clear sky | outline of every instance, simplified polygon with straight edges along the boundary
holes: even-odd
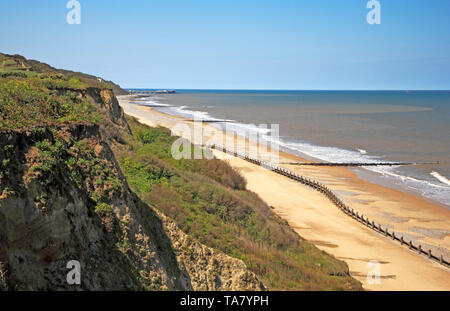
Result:
[[[450,89],[450,0],[381,0],[381,25],[370,25],[366,23],[367,0],[257,0],[198,1],[194,0],[141,0],[81,0],[81,25],[66,24],[67,0],[0,0],[0,51],[9,54],[19,54],[46,62],[54,66],[98,75],[131,88],[256,89]]]

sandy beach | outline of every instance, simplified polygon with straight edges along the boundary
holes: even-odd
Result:
[[[240,159],[215,150],[215,156],[226,160],[248,180],[248,189],[255,192],[273,208],[274,212],[287,221],[301,236],[314,244],[319,248],[346,262],[349,266],[352,275],[363,283],[364,289],[375,290],[450,290],[450,270],[400,245],[392,240],[374,232],[343,213],[323,195],[311,189],[285,177]],[[450,211],[415,195],[405,193],[361,179],[355,172],[346,168],[297,166],[279,164],[302,175],[325,184],[346,203],[358,212],[404,236],[406,240],[412,240],[421,245],[423,249],[431,249],[434,254],[441,254],[450,260]],[[126,114],[134,117],[144,124],[152,126],[160,125],[172,129],[177,123],[180,130],[183,126],[191,129],[194,123],[180,117],[167,115],[151,108],[130,103],[130,97],[123,96],[118,98]],[[244,138],[224,133],[210,125],[202,124],[203,133],[193,139],[188,135],[183,136],[198,144],[208,141],[229,148],[235,144],[240,152],[251,152],[258,147]],[[367,282],[366,276],[372,268],[367,264],[374,260],[379,263],[381,278],[379,283]],[[293,161],[307,161],[294,155],[280,152],[279,163]],[[272,161],[275,155],[270,151],[262,151],[258,156],[261,160]],[[195,140],[202,138],[201,142]]]

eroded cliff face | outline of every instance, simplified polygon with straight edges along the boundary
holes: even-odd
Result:
[[[264,285],[259,281],[254,273],[248,270],[244,262],[240,260],[233,258],[220,252],[205,246],[187,235],[177,227],[176,223],[159,213],[176,254],[180,269],[188,274],[193,289],[202,291],[217,290],[243,290],[258,291],[265,290]]]
[[[138,289],[163,290],[263,290],[264,286],[252,272],[248,271],[244,263],[207,247],[183,233],[174,222],[142,202],[129,188],[119,168],[110,147],[111,139],[120,139],[122,130],[130,131],[123,114],[112,92],[107,90],[93,89],[82,95],[90,98],[109,114],[106,127],[90,124],[55,125],[40,128],[0,131],[0,290],[117,290]],[[71,285],[67,283],[68,262],[74,260],[81,263],[81,285]],[[107,140],[103,135],[113,135]]]
[[[120,128],[128,133],[131,133],[131,131],[125,117],[123,110],[120,106],[118,101],[111,89],[88,88],[86,92],[82,95],[89,98],[94,104],[98,105],[105,110],[107,116],[110,121]]]

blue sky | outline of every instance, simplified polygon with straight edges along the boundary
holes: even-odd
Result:
[[[366,21],[366,0],[322,0],[234,1],[163,0],[158,1],[80,0],[82,11],[81,25],[66,24],[66,0],[1,0],[0,5],[0,52],[15,53],[46,62],[56,67],[91,73],[115,81],[124,87],[151,88],[256,89],[450,89],[450,0],[381,0],[381,25],[369,25]]]

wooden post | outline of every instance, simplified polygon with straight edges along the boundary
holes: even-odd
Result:
[[[393,230],[392,235],[392,239],[395,240],[395,232]]]
[[[440,263],[443,264],[443,256],[441,253],[440,258]]]
[[[401,245],[403,245],[404,241],[403,235],[400,240]]]
[[[387,238],[388,234],[388,227],[386,227],[385,230],[385,235]]]
[[[410,239],[409,245],[409,249],[412,249],[412,241]]]
[[[420,244],[418,247],[419,254],[420,253],[422,252],[422,248]]]
[[[431,255],[431,251],[429,248],[428,253],[428,258],[432,259],[431,258],[432,254]]]

